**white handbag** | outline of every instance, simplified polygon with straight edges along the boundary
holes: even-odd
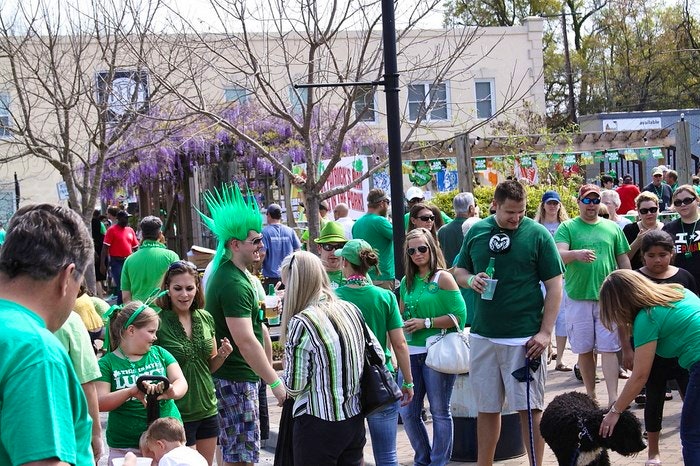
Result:
[[[469,372],[470,368],[470,347],[468,331],[460,331],[456,317],[452,314],[448,314],[458,331],[447,333],[447,329],[443,329],[441,334],[429,337],[426,341],[427,353],[425,364],[432,369],[438,372],[449,374],[464,374]]]

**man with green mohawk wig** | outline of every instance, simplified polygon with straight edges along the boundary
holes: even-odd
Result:
[[[260,438],[259,422],[258,389],[261,377],[269,386],[281,406],[286,397],[286,390],[267,358],[263,344],[263,318],[255,289],[246,273],[247,267],[260,259],[259,253],[262,247],[262,218],[255,200],[250,191],[244,197],[237,185],[224,185],[221,189],[205,193],[204,198],[211,217],[200,213],[204,222],[218,239],[217,251],[206,287],[206,309],[213,317],[217,341],[227,337],[233,344],[233,351],[218,370],[213,373],[219,405],[220,425],[219,442],[222,448],[224,464],[229,465],[251,465],[259,461]]]

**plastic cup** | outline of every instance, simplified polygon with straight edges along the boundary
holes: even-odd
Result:
[[[265,309],[265,316],[268,321],[269,325],[280,325],[280,318],[278,310],[278,304],[279,300],[277,296],[266,296],[264,301]]]
[[[486,300],[492,300],[494,295],[498,280],[499,279],[495,279],[487,278],[489,279],[484,279],[486,283],[484,290],[481,295],[481,299]]]
[[[412,333],[405,330],[404,329],[404,334],[406,342],[408,342],[412,341]]]

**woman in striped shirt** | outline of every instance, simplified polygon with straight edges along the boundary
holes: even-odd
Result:
[[[360,403],[360,382],[365,344],[363,331],[364,321],[357,307],[336,297],[330,287],[328,277],[319,258],[311,253],[300,251],[286,257],[281,266],[281,278],[286,287],[282,327],[282,335],[286,336],[283,379],[290,395],[295,398],[293,413],[293,453],[295,465],[362,465],[365,440],[365,428]]]

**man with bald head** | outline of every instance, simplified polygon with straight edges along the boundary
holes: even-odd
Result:
[[[348,217],[349,213],[349,209],[346,203],[338,203],[333,210],[335,221],[339,223],[343,226],[345,232],[345,236],[348,240],[352,239],[352,228],[354,224],[354,220]]]

